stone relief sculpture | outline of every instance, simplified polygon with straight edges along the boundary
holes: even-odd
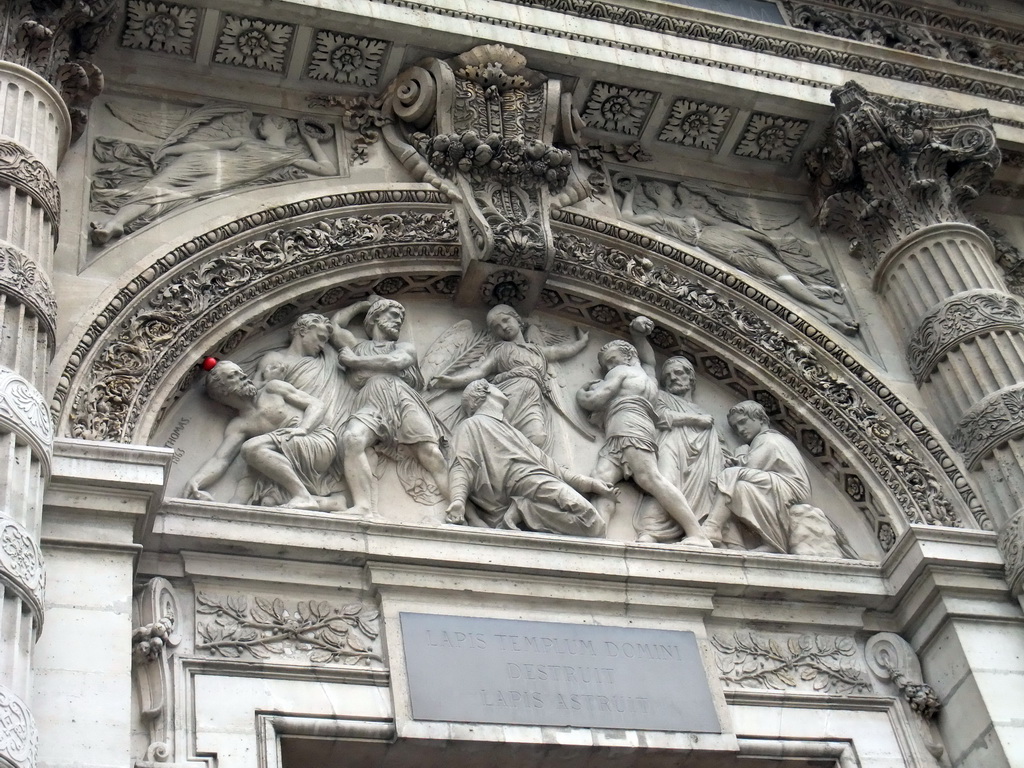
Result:
[[[236,410],[238,414],[227,424],[222,442],[216,452],[189,481],[185,492],[192,498],[212,501],[213,497],[204,489],[222,477],[239,455],[253,472],[285,490],[285,498],[270,500],[270,504],[292,508],[330,510],[344,507],[344,500],[338,496],[338,476],[336,470],[337,440],[334,432],[323,423],[326,407],[323,402],[283,381],[272,378],[259,389],[239,366],[229,361],[219,361],[209,373],[206,382],[208,395],[214,400]]]
[[[320,145],[334,134],[328,125],[312,119],[294,120],[269,113],[257,119],[250,111],[236,106],[215,104],[196,108],[164,108],[159,111],[138,110],[111,101],[106,107],[120,122],[154,138],[150,144],[115,138],[97,138],[92,152],[101,165],[94,175],[92,209],[112,215],[91,224],[90,238],[99,247],[130,232],[181,205],[250,184],[279,181],[308,174],[325,176],[337,173],[337,167]]]
[[[713,418],[692,401],[696,377],[692,363],[686,357],[671,357],[663,364],[660,379],[661,390],[655,407],[658,430],[657,444],[659,472],[680,489],[699,519],[710,511],[716,495],[714,481],[725,466],[725,452]],[[634,526],[639,542],[667,542],[680,540],[683,530],[652,496],[644,498],[634,517]],[[641,362],[652,368],[656,365],[654,352],[648,340],[638,334],[635,342]]]
[[[352,512],[366,514],[373,510],[375,479],[370,451],[375,448],[399,462],[399,477],[408,494],[421,503],[429,504],[449,498],[447,465],[440,446],[445,429],[422,397],[423,379],[413,344],[398,340],[405,317],[405,308],[397,301],[379,298],[341,311],[334,318],[334,337],[341,346],[338,359],[347,372],[349,383],[356,392],[351,414],[340,437],[346,478],[353,501]],[[343,325],[362,312],[364,316],[363,326],[368,339],[360,341]],[[427,477],[423,478],[418,470],[425,470]]]
[[[838,313],[835,304],[845,301],[829,272],[810,261],[807,247],[795,237],[778,234],[777,230],[795,222],[798,217],[788,210],[770,210],[766,213],[755,213],[749,203],[728,195],[704,182],[690,181],[679,183],[674,190],[661,181],[640,181],[630,174],[618,174],[614,179],[615,189],[621,194],[620,211],[629,221],[703,250],[753,277],[772,284],[802,304],[818,312],[830,325],[849,336],[859,332],[859,324]]]
[[[610,499],[616,498],[617,490],[609,483],[576,474],[560,466],[503,417],[510,401],[503,390],[483,379],[469,383],[464,392],[462,402],[467,418],[458,425],[453,436],[453,456],[450,472],[451,499],[446,514],[448,523],[465,523],[509,530],[524,529],[534,531],[596,537],[605,535],[605,521],[582,493],[596,493]]]
[[[702,528],[715,545],[770,552],[812,555],[841,558],[845,556],[838,542],[836,533],[822,511],[807,503],[811,492],[810,480],[803,458],[794,443],[771,427],[768,415],[760,404],[753,401],[744,401],[731,408],[728,415],[729,424],[745,444],[736,452],[735,461],[737,465],[725,468],[716,479],[717,499]]]
[[[548,363],[570,359],[584,350],[589,341],[589,334],[576,328],[576,339],[562,339],[537,324],[527,325],[513,307],[501,304],[491,308],[486,317],[487,333],[476,333],[468,321],[459,322],[435,341],[424,360],[424,368],[439,371],[429,382],[430,387],[446,389],[462,387],[477,379],[486,378],[498,387],[509,400],[504,418],[536,445],[547,452],[551,451],[554,428],[549,404],[591,440],[594,434],[573,414],[574,404],[567,401],[563,384],[557,380],[549,368]]]
[[[602,420],[606,439],[592,475],[601,482],[615,483],[632,476],[639,488],[651,495],[679,525],[685,534],[682,543],[690,546],[711,547],[712,543],[703,532],[689,503],[681,491],[662,474],[657,463],[657,433],[655,408],[659,391],[653,367],[642,363],[635,346],[621,339],[604,344],[597,357],[605,378],[588,383],[577,392],[578,405]],[[653,322],[645,317],[639,317],[630,325],[633,338],[646,338],[653,330]],[[598,508],[607,521],[614,508],[614,499],[601,499]]]

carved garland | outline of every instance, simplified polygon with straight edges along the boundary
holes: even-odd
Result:
[[[716,652],[716,661],[723,681],[732,687],[774,690],[784,690],[788,688],[808,688],[821,693],[851,694],[869,692],[871,687],[858,663],[855,641],[850,638],[821,635],[766,635],[754,632],[735,632],[730,635],[719,633],[711,636],[710,641]]]
[[[222,229],[177,248],[118,293],[77,346],[61,380],[53,408],[58,409],[72,395],[68,413],[72,435],[91,439],[131,442],[156,387],[197,339],[235,310],[277,286],[345,265],[415,255],[457,262],[457,234],[448,215],[408,213],[401,215],[346,217],[270,233],[198,264],[180,264],[181,260],[228,236]],[[560,218],[664,255],[733,290],[742,291],[818,347],[797,341],[727,300],[664,269],[655,269],[648,260],[596,246],[580,237],[561,236],[555,272],[617,294],[640,297],[703,329],[776,375],[864,455],[913,522],[956,526],[965,522],[936,477],[915,453],[902,428],[880,412],[877,397],[931,453],[982,527],[990,526],[965,479],[933,436],[898,398],[844,352],[840,345],[738,278],[658,240],[577,214],[562,214]],[[269,216],[285,217],[349,195],[288,206],[227,225],[231,234],[268,222]],[[833,373],[815,357],[823,351],[832,358]]]
[[[967,93],[1004,102],[1019,103],[1024,100],[1024,89],[911,65],[867,54],[792,41],[705,22],[618,6],[593,0],[518,0],[521,5],[681,38],[748,50],[851,72],[856,72]],[[570,37],[575,41],[609,47],[616,47],[669,59],[716,67],[831,90],[834,84],[794,77],[678,53],[674,50],[647,48],[627,41],[613,40],[557,30],[449,8],[444,10],[444,15],[481,23],[559,37]],[[382,0],[391,5],[436,14],[438,9],[410,0]]]
[[[7,432],[13,433],[32,448],[33,453],[43,466],[44,474],[49,475],[54,435],[53,426],[45,399],[32,384],[11,369],[0,365],[0,433]]]
[[[1000,390],[979,402],[962,416],[951,438],[952,446],[961,453],[970,469],[977,469],[981,461],[1000,445],[1024,435],[1024,385],[1016,385]]]
[[[983,529],[992,525],[966,480],[946,450],[904,403],[845,352],[842,347],[784,308],[735,277],[665,243],[570,212],[557,214],[564,221],[615,237],[678,262],[727,287],[740,290],[819,345],[816,350],[770,327],[767,323],[700,284],[689,282],[641,257],[597,245],[577,236],[561,235],[557,240],[557,249],[572,258],[557,260],[554,272],[662,307],[691,325],[702,328],[726,345],[771,371],[857,447],[896,496],[911,522],[955,526],[963,525],[935,475],[914,452],[904,433],[872,404],[851,382],[867,385],[935,459]],[[817,350],[826,351],[847,375],[839,377],[817,359]]]
[[[27,306],[42,325],[51,348],[55,345],[55,336],[57,309],[55,294],[48,278],[29,255],[23,251],[10,245],[0,243],[0,290]]]
[[[941,359],[952,350],[973,338],[997,331],[1024,332],[1024,301],[1017,297],[992,290],[976,290],[951,297],[927,314],[911,338],[908,344],[907,356],[911,371],[919,387],[927,379]]]
[[[888,632],[880,632],[871,637],[865,645],[865,656],[869,667],[875,675],[884,680],[891,680],[913,710],[927,720],[933,719],[942,708],[942,704],[933,688],[923,681],[921,667],[913,648],[901,636]]]
[[[35,765],[38,739],[38,734],[31,712],[21,699],[4,687],[0,685],[0,750],[0,762],[19,768],[31,768]]]
[[[56,179],[46,166],[17,142],[0,138],[0,183],[11,185],[34,200],[45,212],[55,234],[59,228],[60,214],[60,194]]]

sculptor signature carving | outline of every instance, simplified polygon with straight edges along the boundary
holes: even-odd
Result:
[[[156,112],[134,109],[112,102],[106,108],[123,123],[154,138],[153,143],[137,143],[120,139],[98,138],[94,146],[94,156],[102,165],[94,174],[92,208],[114,215],[91,224],[91,241],[100,247],[184,204],[250,184],[302,177],[306,174],[325,176],[338,172],[334,162],[327,157],[320,143],[332,136],[329,127],[267,114],[257,120],[250,111],[231,105],[209,105],[197,108],[167,109]],[[295,142],[299,134],[305,146]]]
[[[621,194],[620,210],[628,220],[703,250],[751,276],[769,282],[802,304],[820,313],[829,324],[849,336],[858,333],[858,324],[838,314],[833,303],[845,301],[829,272],[810,261],[808,248],[795,237],[767,233],[794,223],[799,217],[791,211],[773,209],[768,213],[756,213],[749,202],[724,193],[703,182],[689,181],[678,184],[674,190],[658,180],[639,183],[635,176],[620,174],[614,178],[615,187]]]
[[[603,346],[597,356],[605,378],[591,382],[579,390],[576,400],[583,409],[592,413],[602,422],[606,440],[592,475],[599,481],[613,484],[631,476],[640,488],[654,497],[662,507],[679,525],[685,534],[682,544],[709,548],[712,544],[702,531],[691,506],[681,491],[662,474],[657,463],[657,435],[655,408],[659,391],[653,368],[642,364],[635,346],[618,339]],[[634,337],[647,337],[655,327],[648,318],[639,317],[630,325]],[[598,508],[604,520],[609,520],[615,505],[614,497],[598,500]]]
[[[703,527],[708,538],[718,546],[737,546],[761,551],[834,557],[844,557],[833,528],[821,510],[806,503],[810,495],[810,481],[804,460],[795,444],[770,426],[768,415],[758,402],[744,401],[731,408],[728,415],[729,424],[745,443],[736,453],[734,460],[738,466],[724,468],[714,481],[718,496]]]
[[[450,473],[451,499],[446,514],[448,523],[462,523],[468,520],[473,524],[512,530],[520,529],[594,537],[603,536],[606,522],[582,493],[596,493],[615,499],[617,492],[614,486],[591,477],[581,476],[557,465],[548,455],[504,419],[509,400],[501,389],[481,378],[468,384],[461,401],[468,417],[457,426],[453,438],[453,456]]]

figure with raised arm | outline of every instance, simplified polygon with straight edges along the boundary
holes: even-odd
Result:
[[[393,456],[404,446],[433,481],[436,493],[441,499],[448,500],[448,478],[447,465],[440,447],[443,428],[419,393],[424,384],[413,344],[398,340],[406,315],[405,308],[395,300],[377,298],[340,311],[333,317],[334,339],[340,345],[338,360],[347,372],[349,383],[356,391],[352,412],[340,437],[346,477],[353,500],[353,511],[365,514],[372,510],[375,479],[369,452],[376,447]],[[360,341],[344,326],[359,313],[365,313],[363,326],[368,339]]]
[[[206,386],[210,398],[237,411],[226,427],[221,444],[215,453],[188,482],[186,490],[188,497],[210,501],[214,499],[205,489],[221,478],[239,455],[252,471],[284,489],[287,498],[278,506],[309,510],[337,508],[337,501],[330,498],[331,467],[336,459],[336,435],[322,423],[326,408],[321,401],[284,381],[272,379],[259,389],[239,366],[229,361],[219,361],[207,375]]]
[[[546,452],[552,449],[552,421],[548,405],[550,401],[558,410],[567,411],[553,388],[548,363],[570,359],[581,352],[588,345],[589,335],[577,328],[575,338],[557,343],[542,344],[525,338],[526,325],[516,310],[509,305],[499,304],[491,309],[485,318],[490,338],[486,354],[475,363],[454,373],[437,376],[429,386],[445,389],[463,387],[474,380],[486,378],[507,395],[509,403],[505,410],[505,420]],[[575,423],[571,413],[564,413],[571,423]]]
[[[593,476],[600,481],[613,484],[631,476],[641,489],[654,497],[684,531],[682,543],[689,546],[712,547],[711,543],[701,530],[700,525],[685,497],[659,470],[657,462],[657,433],[655,408],[659,391],[653,368],[642,364],[635,346],[623,340],[616,340],[604,345],[597,356],[605,377],[581,388],[577,394],[578,403],[584,409],[602,418],[606,441],[600,452]],[[630,325],[633,338],[646,338],[654,328],[649,318],[639,317]],[[601,498],[595,503],[607,523],[614,509],[614,501]]]
[[[467,498],[479,512],[470,516],[470,520],[495,528],[599,537],[605,533],[605,523],[594,507],[582,494],[594,493],[613,499],[617,496],[617,489],[609,483],[574,473],[558,465],[545,453],[505,420],[503,415],[509,400],[501,389],[482,379],[469,383],[461,401],[468,417],[456,427],[453,437],[453,459],[450,470],[451,501],[446,513],[448,523],[463,523],[467,516]]]

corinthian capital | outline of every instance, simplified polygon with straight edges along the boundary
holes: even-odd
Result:
[[[986,110],[965,111],[920,105],[871,94],[853,81],[835,90],[831,96],[837,110],[819,145],[807,156],[807,166],[813,179],[818,225],[839,231],[851,238],[851,253],[874,264],[888,251],[905,238],[932,224],[969,221],[962,209],[985,188],[1001,160],[990,118]]]
[[[101,39],[112,26],[119,2],[115,0],[8,0],[0,5],[0,55],[5,61],[20,65],[39,74],[57,88],[71,113],[74,136],[78,136],[84,128],[86,118],[85,109],[103,87],[102,72],[86,58],[94,52]]]

